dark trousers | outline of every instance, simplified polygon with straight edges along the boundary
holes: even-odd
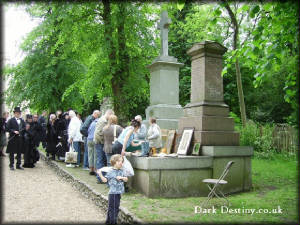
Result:
[[[55,160],[55,156],[56,154],[55,153],[51,153],[51,158],[53,160]],[[49,157],[50,155],[47,151],[46,156]]]
[[[9,167],[14,167],[14,153],[9,153],[9,157],[10,161]],[[21,153],[17,153],[17,161],[16,165],[18,168],[21,164]]]
[[[109,194],[108,197],[108,205],[107,218],[105,223],[108,224],[117,224],[117,221],[119,210],[121,195],[122,194]]]

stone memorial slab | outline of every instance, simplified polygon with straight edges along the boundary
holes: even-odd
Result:
[[[178,129],[178,118],[183,117],[183,110],[179,102],[179,68],[183,66],[183,63],[178,63],[176,57],[169,56],[168,51],[168,30],[171,20],[168,16],[167,12],[163,11],[161,14],[161,18],[157,26],[160,31],[161,43],[160,56],[157,57],[148,68],[150,71],[150,106],[146,110],[146,121],[143,122],[147,125],[149,124],[147,122],[150,117],[157,117],[157,124],[163,129]]]
[[[211,41],[204,41],[193,45],[187,52],[191,57],[191,99],[190,97],[191,102],[184,107],[184,117],[179,119],[178,129],[178,133],[182,133],[185,127],[194,127],[195,129],[193,143],[200,143],[201,146],[206,145],[239,145],[239,133],[234,131],[234,122],[233,118],[229,117],[229,107],[224,103],[223,90],[223,80],[221,75],[222,69],[223,55],[227,49],[219,43]]]

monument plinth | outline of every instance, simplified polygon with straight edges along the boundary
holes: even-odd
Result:
[[[228,50],[223,46],[217,42],[207,41],[194,44],[192,48],[186,52],[191,56],[191,102],[184,107],[184,117],[180,118],[178,128],[179,133],[182,133],[184,127],[195,127],[193,142],[200,143],[201,146],[205,145],[208,146],[212,145],[235,146],[239,146],[239,133],[234,131],[234,123],[233,118],[229,117],[229,107],[224,103],[223,92],[223,80],[221,74],[222,70],[223,54]]]
[[[161,129],[178,129],[178,118],[183,117],[183,110],[179,102],[179,68],[183,66],[183,64],[178,62],[176,58],[168,55],[168,27],[171,22],[170,18],[168,18],[167,12],[163,11],[161,15],[161,19],[158,27],[161,31],[161,46],[160,55],[148,67],[150,71],[151,78],[150,79],[150,106],[146,110],[146,118],[147,122],[150,117],[156,117],[157,123]]]

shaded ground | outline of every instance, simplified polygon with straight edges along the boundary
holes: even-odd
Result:
[[[92,201],[87,199],[78,192],[72,188],[71,184],[61,180],[52,169],[48,167],[44,161],[40,160],[33,169],[25,168],[25,171],[17,170],[11,171],[8,166],[9,162],[8,156],[1,158],[2,182],[2,223],[13,222],[24,222],[29,223],[33,222],[70,223],[104,223],[106,216]]]

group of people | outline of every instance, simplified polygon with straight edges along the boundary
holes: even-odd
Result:
[[[158,152],[162,146],[161,131],[154,118],[150,118],[150,125],[148,131],[144,123],[142,125],[142,117],[138,114],[130,123],[130,125],[124,128],[118,125],[118,119],[113,110],[109,109],[101,116],[100,110],[95,110],[91,115],[86,118],[80,129],[80,133],[82,134],[84,142],[84,159],[87,158],[87,160],[83,160],[83,169],[89,170],[89,175],[96,175],[98,184],[103,182],[98,175],[97,170],[106,166],[110,166],[110,158],[115,154],[125,155],[125,152],[137,152],[139,156],[148,156],[150,148],[155,148]]]
[[[92,114],[87,117],[83,123],[79,114],[75,111],[71,109],[63,113],[60,109],[54,113],[50,113],[47,120],[47,113],[45,110],[40,116],[37,114],[31,115],[27,113],[25,121],[21,116],[21,112],[20,107],[15,107],[13,112],[14,116],[8,120],[9,112],[3,113],[1,120],[1,133],[0,156],[5,156],[3,149],[7,145],[6,152],[10,154],[10,168],[14,169],[14,154],[16,154],[17,163],[16,167],[22,169],[21,164],[21,154],[24,154],[24,162],[23,167],[33,168],[35,163],[39,157],[37,148],[41,142],[46,151],[47,158],[54,160],[64,161],[66,152],[72,147],[77,153],[77,161],[76,165],[68,164],[67,167],[79,167],[81,162],[81,149],[84,149],[83,159],[82,161],[84,170],[89,170],[91,175],[96,175],[96,170],[108,165],[110,165],[110,157],[114,154],[120,154],[124,156],[126,152],[138,152],[140,156],[148,156],[150,148],[155,148],[158,153],[162,146],[161,135],[161,131],[154,118],[150,118],[149,123],[149,130],[142,122],[142,118],[139,114],[131,121],[130,125],[124,128],[118,125],[118,119],[113,110],[109,109],[102,116],[100,110],[94,110]],[[9,132],[9,139],[6,138],[6,132]],[[101,183],[99,176],[97,180]]]
[[[102,183],[108,183],[109,187],[108,200],[108,206],[106,224],[116,224],[119,210],[121,196],[126,190],[124,183],[128,181],[128,179],[124,174],[122,168],[125,152],[141,151],[140,156],[148,156],[150,148],[154,148],[158,151],[162,148],[161,131],[154,118],[149,118],[149,123],[150,125],[148,131],[146,127],[142,122],[142,117],[138,114],[130,123],[130,125],[124,128],[118,125],[118,118],[111,109],[107,109],[105,114],[100,117],[100,110],[95,110],[92,115],[88,116],[80,129],[80,131],[84,138],[85,146],[85,152],[88,156],[88,164],[84,165],[90,169],[89,175],[97,175],[97,182]],[[106,166],[110,166],[113,168],[106,173],[101,170]]]
[[[14,160],[17,159],[16,165],[16,169],[23,170],[23,167],[27,168],[31,168],[35,167],[35,163],[39,160],[39,152],[37,148],[45,136],[45,123],[43,123],[43,119],[36,114],[32,116],[33,115],[26,115],[25,121],[21,116],[21,111],[19,107],[15,107],[13,112],[14,116],[8,120],[9,114],[8,112],[4,112],[1,119],[1,156],[6,156],[3,152],[5,145],[7,154],[8,152],[10,161],[9,166],[11,170],[15,170],[14,164]],[[24,163],[21,167],[21,157],[24,153]],[[9,134],[8,140],[6,136],[6,132],[10,133]],[[16,157],[13,155],[17,154]]]
[[[125,152],[136,152],[138,156],[144,157],[149,155],[150,149],[154,148],[158,153],[162,146],[161,131],[154,118],[149,118],[149,129],[142,122],[142,118],[139,114],[132,120],[128,126],[124,128],[118,124],[118,119],[113,110],[109,109],[102,116],[100,110],[95,110],[82,122],[79,114],[75,111],[71,109],[63,113],[60,109],[55,113],[50,113],[47,120],[45,111],[40,117],[36,114],[32,115],[26,115],[25,121],[21,117],[21,111],[19,107],[15,107],[13,117],[8,120],[8,113],[3,114],[1,120],[1,135],[0,156],[5,156],[3,149],[7,145],[6,151],[9,155],[10,162],[9,166],[11,170],[14,170],[15,153],[17,158],[16,169],[33,168],[35,163],[39,160],[39,156],[38,147],[41,143],[46,150],[46,154],[49,159],[63,161],[66,153],[71,148],[77,152],[77,164],[67,164],[68,167],[79,167],[81,162],[81,149],[84,149],[82,162],[84,170],[88,170],[90,175],[95,175],[98,183],[108,183],[110,188],[109,195],[109,206],[106,223],[116,223],[116,219],[118,214],[120,201],[120,195],[126,191],[126,185],[124,189],[124,182],[127,182],[127,177],[124,176],[121,170],[124,159]],[[100,170],[107,166],[111,166],[112,170],[106,174]],[[24,154],[24,162],[23,167],[21,167],[21,154]],[[6,137],[6,132],[10,133],[7,141]]]

